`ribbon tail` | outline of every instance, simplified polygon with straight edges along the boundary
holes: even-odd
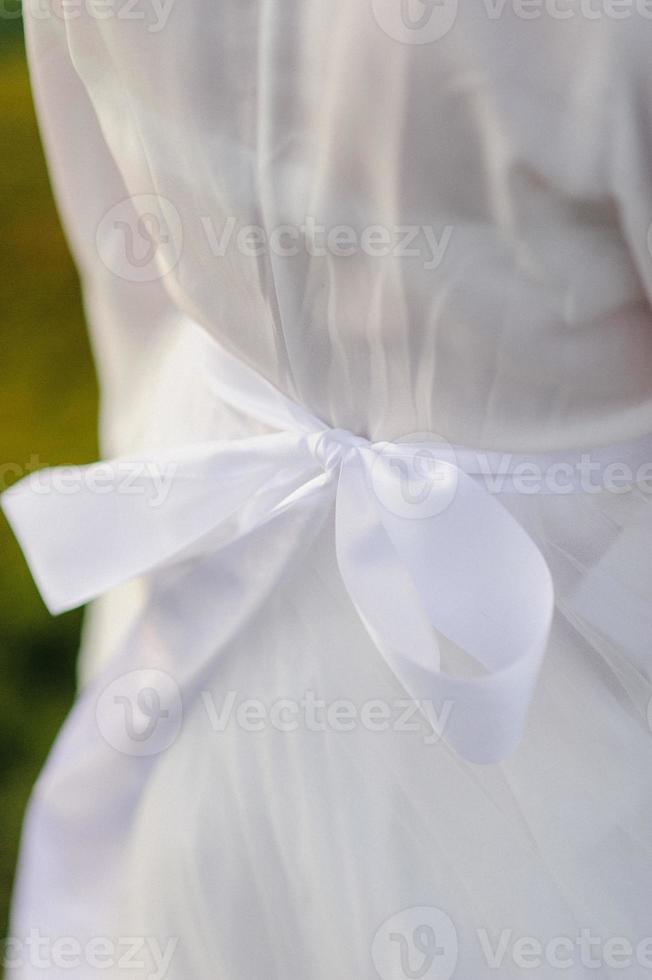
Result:
[[[34,921],[47,923],[54,935],[74,934],[82,944],[101,934],[122,934],[116,920],[116,894],[128,896],[132,871],[128,843],[150,785],[147,779],[176,740],[184,738],[184,717],[203,708],[202,695],[213,690],[212,684],[229,676],[229,667],[217,668],[216,662],[237,640],[242,631],[306,553],[321,530],[333,497],[323,475],[308,481],[299,501],[285,507],[282,487],[264,489],[259,509],[266,517],[247,535],[179,567],[152,591],[128,633],[100,671],[81,692],[53,748],[33,794],[28,811],[14,905],[15,935],[27,935]],[[137,706],[143,691],[156,698],[155,724],[144,729],[147,716],[138,719],[136,730],[127,723],[126,704]],[[84,900],[69,902],[71,881]],[[97,866],[109,870],[98,876]]]
[[[82,467],[57,468],[39,471],[16,484],[3,494],[0,503],[24,552],[35,581],[49,610],[55,614],[77,607],[125,581],[196,553],[205,537],[223,531],[231,538],[245,534],[261,517],[250,503],[264,486],[278,486],[281,497],[287,484],[303,483],[310,475],[310,462],[297,435],[280,433],[230,442],[204,443],[161,451],[154,456],[126,457]]]

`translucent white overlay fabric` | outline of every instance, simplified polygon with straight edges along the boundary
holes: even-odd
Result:
[[[440,441],[500,453],[565,453],[632,442],[652,432],[652,80],[648,21],[640,5],[621,18],[578,2],[525,17],[518,5],[299,0],[162,3],[26,10],[35,91],[58,200],[82,277],[102,388],[102,438],[105,457],[161,456],[179,446],[267,437],[271,428],[221,397],[208,372],[205,341],[213,340],[316,420],[374,443]],[[587,492],[509,492],[497,501],[530,537],[521,584],[542,554],[552,577],[556,609],[522,739],[508,759],[482,767],[454,751],[381,654],[342,572],[333,510],[290,506],[231,546],[229,526],[166,566],[109,591],[88,612],[81,662],[82,693],[35,792],[26,828],[15,906],[12,977],[43,976],[26,936],[38,929],[49,976],[244,980],[535,977],[607,978],[652,976],[652,749],[649,702],[652,691],[652,499],[642,457],[616,493],[600,465]],[[401,517],[417,528],[429,505],[425,473],[399,467]],[[453,676],[475,671],[465,652],[440,635],[443,662]],[[405,587],[397,580],[377,604],[379,616]],[[482,553],[502,577],[502,549]],[[139,516],[131,528],[136,542],[149,533]],[[189,528],[198,515],[178,513]]]

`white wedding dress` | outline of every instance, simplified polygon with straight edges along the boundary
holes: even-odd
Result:
[[[652,432],[652,75],[648,21],[637,9],[618,19],[568,3],[567,16],[522,17],[512,5],[404,3],[402,20],[390,0],[191,0],[181,3],[25,10],[37,107],[62,215],[80,271],[102,390],[102,450],[106,459],[267,433],[265,425],[220,397],[206,364],[211,340],[313,417],[374,442],[438,441],[505,453],[554,453],[633,443]],[[8,957],[10,977],[166,977],[170,980],[463,980],[570,977],[574,980],[652,977],[652,516],[650,487],[634,483],[627,492],[513,493],[500,498],[545,557],[555,589],[555,615],[520,742],[501,762],[471,762],[407,705],[409,695],[356,608],[339,566],[332,508],[290,507],[231,546],[222,542],[111,588],[88,608],[80,665],[81,695],[35,791],[25,830]],[[109,556],[112,530],[108,517],[102,534],[76,542],[80,569]],[[403,503],[423,503],[423,471],[407,471]],[[444,659],[452,673],[466,671],[464,652],[441,637]],[[116,706],[134,750],[106,721]],[[56,522],[41,521],[35,536],[56,537]],[[443,550],[430,559],[444,574],[452,556]],[[120,687],[129,672],[148,689]],[[159,721],[160,739],[150,751],[146,738]]]

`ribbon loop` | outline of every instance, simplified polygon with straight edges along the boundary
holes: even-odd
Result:
[[[207,348],[203,362],[211,367],[211,384],[230,404],[281,430],[268,435],[225,442],[199,443],[145,457],[71,469],[76,478],[74,494],[56,488],[62,470],[46,471],[47,492],[38,492],[35,479],[27,478],[2,495],[2,505],[22,545],[42,594],[53,613],[77,606],[130,578],[240,542],[264,522],[277,518],[311,494],[318,494],[318,505],[329,506],[335,498],[337,560],[347,591],[373,641],[413,697],[432,701],[439,711],[450,702],[450,720],[444,735],[455,749],[470,761],[495,762],[506,756],[518,743],[547,641],[554,602],[552,583],[544,558],[524,530],[493,496],[454,462],[446,462],[445,474],[456,478],[440,481],[436,506],[416,521],[388,506],[373,479],[386,482],[405,468],[392,465],[392,444],[371,442],[346,430],[329,427],[222,350],[202,330],[197,342]],[[451,678],[440,671],[437,632],[462,647],[484,671],[482,677]],[[117,479],[126,462],[141,475],[144,493],[122,492]],[[400,458],[423,451],[423,444],[395,447]],[[100,491],[97,472],[102,467],[109,480]]]

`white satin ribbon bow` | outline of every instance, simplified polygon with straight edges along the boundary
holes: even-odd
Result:
[[[452,452],[441,450],[426,503],[396,496],[396,473],[424,454],[424,443],[372,443],[347,431],[328,427],[245,365],[221,350],[206,334],[204,361],[217,397],[274,430],[272,434],[226,442],[203,442],[145,457],[122,458],[85,467],[44,470],[21,481],[3,495],[2,506],[23,548],[46,604],[53,614],[78,606],[132,578],[233,543],[305,499],[335,511],[336,551],[341,576],[354,606],[377,647],[413,698],[450,710],[443,737],[465,759],[484,764],[504,759],[518,744],[548,638],[554,602],[552,581],[543,555],[522,527]],[[437,631],[476,660],[481,672],[465,678],[449,676],[440,670]],[[139,472],[139,494],[119,485],[129,471]],[[156,478],[167,473],[167,495],[156,502]]]

